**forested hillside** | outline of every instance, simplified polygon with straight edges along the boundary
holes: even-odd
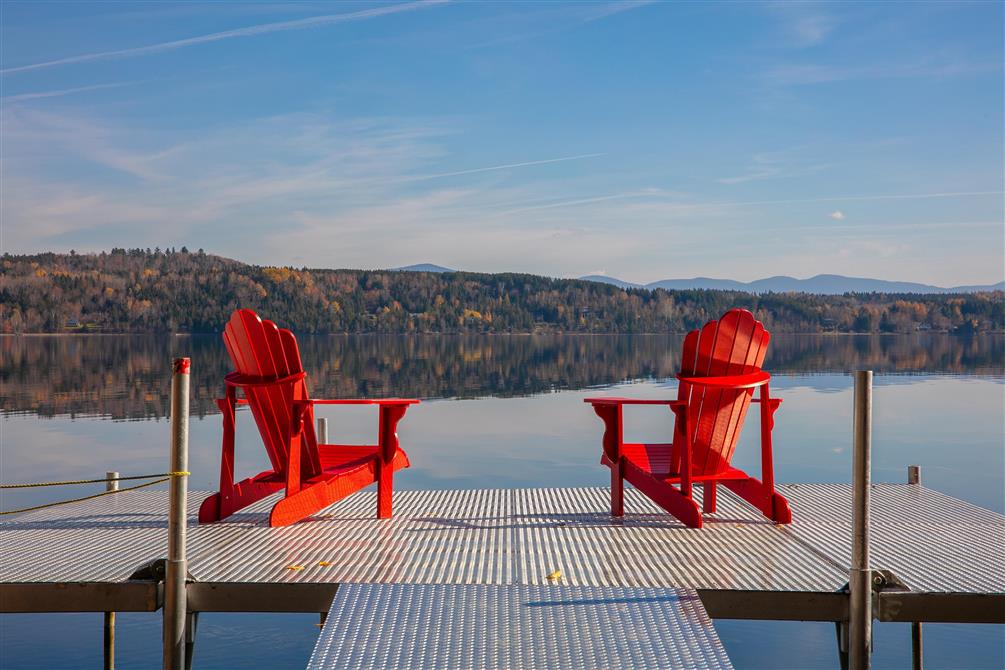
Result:
[[[623,289],[600,283],[518,274],[443,273],[307,269],[251,265],[183,248],[179,250],[113,249],[109,254],[75,254],[3,255],[0,273],[0,331],[10,333],[85,331],[98,332],[218,332],[236,307],[248,307],[300,333],[421,332],[596,332],[609,333],[684,332],[736,306],[748,308],[774,332],[910,332],[925,330],[973,333],[1005,330],[1005,291],[961,295],[861,294],[826,296],[799,294],[750,294],[732,291]]]

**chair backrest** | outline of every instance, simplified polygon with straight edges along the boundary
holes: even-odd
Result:
[[[683,341],[681,376],[719,376],[744,374],[760,371],[771,336],[748,310],[734,309],[729,311],[717,321],[713,320],[700,329],[691,331]],[[714,474],[726,468],[730,463],[754,389],[724,389],[710,388],[681,382],[677,399],[688,401],[689,426],[692,439],[692,471],[693,475]],[[675,454],[674,462],[680,462]]]
[[[296,339],[291,331],[278,328],[272,321],[260,319],[254,311],[240,308],[234,312],[223,333],[224,342],[236,371],[250,377],[280,379],[303,371]],[[274,470],[284,474],[289,460],[288,449],[294,400],[309,398],[305,380],[301,379],[291,383],[246,387],[244,391]],[[321,473],[320,457],[313,425],[313,411],[309,406],[304,412],[300,470],[302,479]]]

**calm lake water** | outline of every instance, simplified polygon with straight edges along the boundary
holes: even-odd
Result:
[[[400,336],[300,337],[300,346],[314,397],[418,397],[426,401],[403,419],[398,432],[413,465],[395,478],[395,488],[407,489],[607,485],[607,470],[599,465],[601,424],[581,399],[596,394],[665,398],[675,392],[681,336]],[[765,366],[774,374],[773,393],[784,400],[775,425],[776,480],[784,483],[850,481],[852,369],[875,369],[873,480],[903,483],[908,464],[921,464],[925,485],[988,508],[1005,512],[1005,336],[780,336],[774,337]],[[169,369],[173,356],[192,356],[191,489],[214,489],[218,475],[221,427],[214,403],[230,365],[218,336],[32,336],[0,338],[0,468],[4,482],[101,477],[107,469],[129,474],[167,470]],[[245,666],[304,667],[317,636],[316,615],[206,614],[200,618],[195,667],[226,668]],[[7,668],[69,668],[101,666],[101,614],[0,615],[0,666]],[[716,627],[737,668],[838,668],[832,623],[716,621]],[[1005,668],[1005,629],[1001,626],[925,625],[925,661],[928,668]],[[160,614],[119,614],[116,662],[121,669],[160,666]],[[878,669],[910,666],[910,626],[877,623],[874,664]],[[377,414],[370,408],[326,408],[332,440],[370,441]],[[267,467],[267,458],[248,412],[238,415],[237,475],[254,474]],[[96,492],[95,486],[3,492],[0,508],[9,509]],[[632,407],[628,439],[655,440],[671,429],[666,412]],[[757,430],[743,432],[734,463],[758,472]]]

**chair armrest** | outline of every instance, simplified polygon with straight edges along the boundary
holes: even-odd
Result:
[[[687,406],[687,401],[671,400],[663,400],[641,399],[614,397],[598,397],[596,398],[585,398],[584,402],[592,404],[595,406],[640,405],[652,405]]]
[[[302,371],[281,377],[277,376],[257,376],[247,375],[237,372],[231,372],[225,376],[225,384],[229,387],[253,388],[258,387],[272,386],[279,384],[290,384],[302,380],[306,377],[306,372]]]
[[[421,400],[415,399],[411,399],[389,398],[390,399],[307,399],[296,401],[302,404],[317,405],[370,405],[395,406],[419,404]]]
[[[679,382],[709,387],[735,389],[753,388],[764,385],[770,381],[771,375],[763,370],[751,373],[740,375],[695,377],[676,375]]]

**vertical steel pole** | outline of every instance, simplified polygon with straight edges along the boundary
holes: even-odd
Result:
[[[317,440],[319,444],[328,444],[328,426],[326,418],[317,418],[316,421],[317,427],[316,434]]]
[[[854,424],[853,485],[853,524],[852,555],[849,585],[850,591],[849,656],[851,670],[868,670],[871,665],[872,623],[872,591],[869,549],[869,500],[871,472],[872,390],[872,371],[856,371],[854,377]]]
[[[922,670],[923,664],[922,621],[912,622],[912,670]],[[908,484],[921,485],[922,481],[921,472],[921,467],[918,465],[908,465]]]
[[[174,475],[170,481],[168,531],[168,550],[164,594],[163,623],[163,669],[168,670],[183,670],[186,656],[185,637],[186,619],[186,574],[187,475]],[[188,468],[189,379],[190,358],[179,358],[174,360],[171,396],[171,451],[170,468],[172,472],[185,472]]]
[[[103,657],[104,661],[103,668],[106,670],[114,670],[115,660],[115,632],[116,612],[104,612],[103,643]],[[106,481],[106,491],[113,491],[119,489],[119,481]],[[106,471],[106,480],[116,480],[120,476],[118,472]]]

